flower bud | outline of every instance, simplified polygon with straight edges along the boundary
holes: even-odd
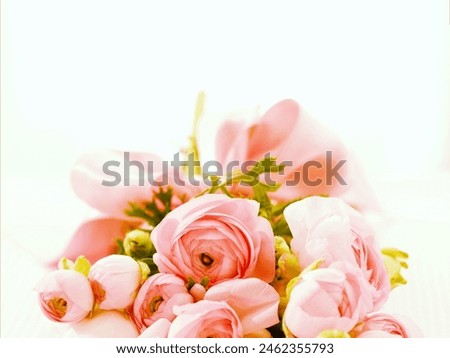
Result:
[[[351,336],[346,332],[340,330],[332,329],[328,329],[330,330],[325,330],[320,333],[317,337],[318,338],[351,338]]]
[[[283,254],[288,253],[290,254],[291,252],[288,245],[283,237],[277,236],[275,236],[275,257],[277,261]]]
[[[407,253],[394,248],[383,248],[382,253],[385,266],[389,276],[391,287],[392,289],[400,285],[403,285],[407,283],[406,279],[402,275],[401,269],[407,269],[408,267],[406,260],[408,257]]]
[[[155,251],[152,243],[150,239],[150,233],[142,230],[137,229],[127,233],[124,240],[123,244],[124,250],[126,255],[136,258],[142,258],[151,257]]]
[[[99,304],[99,308],[107,310],[114,309],[124,309],[133,303],[136,292],[140,285],[142,276],[140,266],[135,260],[128,256],[122,255],[111,255],[97,261],[92,267],[89,273],[89,279],[96,299]]]
[[[39,303],[44,314],[51,320],[59,322],[76,322],[85,318],[91,312],[94,302],[94,295],[87,279],[83,274],[72,270],[59,270],[48,273],[37,285],[36,290],[39,294]]]
[[[272,286],[273,286],[280,296],[279,313],[280,317],[283,315],[288,299],[286,291],[287,286],[290,281],[295,278],[299,276],[300,272],[300,267],[297,259],[293,254],[289,253],[283,253],[279,258],[277,263],[276,276],[272,282]]]

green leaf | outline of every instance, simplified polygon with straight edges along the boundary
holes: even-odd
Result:
[[[130,208],[125,210],[125,214],[131,217],[136,217],[144,220],[152,227],[156,227],[165,217],[172,209],[172,200],[174,196],[172,187],[159,187],[158,191],[154,190],[151,201],[146,202],[143,204],[130,203]],[[183,200],[185,198],[179,198]]]

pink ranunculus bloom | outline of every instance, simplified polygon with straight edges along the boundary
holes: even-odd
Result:
[[[135,300],[133,305],[132,314],[133,319],[138,329],[142,332],[148,327],[152,326],[157,321],[163,319],[171,321],[176,317],[172,307],[194,302],[194,298],[189,294],[184,281],[180,278],[172,274],[159,273],[147,279],[141,287]]]
[[[214,301],[203,300],[198,302],[181,306],[175,308],[175,312],[177,316],[171,325],[168,334],[168,338],[239,338],[243,337],[243,329],[240,321],[236,313],[227,303]]]
[[[122,255],[110,255],[99,260],[91,267],[88,278],[90,282],[96,299],[99,304],[99,308],[106,310],[117,309],[124,309],[133,303],[134,298],[141,281],[141,270],[139,265],[135,260],[128,256]]]
[[[278,308],[280,297],[273,287],[261,280],[256,278],[248,278],[246,279],[236,279],[222,282],[210,288],[206,293],[204,299],[214,301],[222,301],[230,305],[237,314],[241,322],[243,329],[245,335],[260,331],[279,323],[278,312]]]
[[[291,292],[284,316],[284,324],[293,336],[309,338],[317,337],[322,331],[333,329],[348,332],[373,309],[373,305],[368,283],[362,275],[361,270],[345,262],[336,262],[328,268],[320,268],[303,274],[301,279]]]
[[[78,272],[70,270],[58,270],[49,273],[43,277],[36,287],[39,297],[39,304],[44,314],[51,320],[59,322],[76,322],[82,320],[91,312],[94,302],[94,296],[89,282],[85,276]]]
[[[360,323],[350,332],[353,337],[358,338],[419,338],[423,337],[423,334],[418,326],[408,318],[400,315],[393,315],[381,312],[375,312],[367,315],[364,320]]]
[[[377,244],[373,230],[362,215],[338,198],[310,197],[287,206],[284,212],[285,217],[293,236],[291,243],[292,250],[304,268],[308,265],[319,259],[325,260],[325,267],[336,261],[345,261],[361,269],[365,277],[370,283],[374,305],[374,309],[378,309],[387,299],[391,289],[388,273],[387,273],[380,250]]]
[[[277,163],[290,162],[285,168],[284,172],[279,175],[271,175],[272,179],[282,184],[279,190],[270,194],[272,198],[279,200],[286,201],[299,197],[314,195],[323,195],[338,196],[344,198],[347,202],[360,208],[376,209],[377,205],[368,184],[356,159],[351,156],[337,136],[312,118],[298,103],[291,99],[287,99],[277,103],[261,116],[254,115],[250,124],[246,125],[247,114],[232,114],[227,118],[217,133],[216,148],[217,159],[225,167],[234,161],[238,161],[241,166],[244,161],[257,161],[263,159],[266,154],[276,158]],[[234,190],[245,195],[250,189],[244,186],[237,186]],[[345,181],[340,183],[337,175],[332,175],[334,171]],[[327,159],[327,152],[331,152],[331,158]],[[347,161],[340,165],[341,160]]]
[[[211,285],[235,278],[255,277],[269,283],[273,278],[275,273],[274,235],[269,222],[265,219],[258,216],[259,202],[247,199],[233,198],[220,194],[208,194],[201,197],[195,198],[180,206],[167,215],[153,231],[151,237],[157,252],[154,256],[154,260],[158,267],[160,272],[171,273],[185,279],[191,278],[198,282],[207,277]]]

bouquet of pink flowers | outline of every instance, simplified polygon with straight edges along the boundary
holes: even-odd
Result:
[[[420,331],[405,318],[380,312],[392,289],[406,282],[401,273],[406,264],[407,254],[394,248],[379,249],[375,234],[364,215],[365,210],[376,207],[367,184],[356,163],[339,140],[314,120],[293,100],[281,101],[246,125],[238,114],[225,120],[217,136],[217,161],[201,164],[196,132],[203,109],[204,95],[200,94],[197,102],[193,135],[181,161],[179,152],[169,164],[152,154],[109,151],[91,153],[80,158],[73,170],[72,181],[76,195],[105,215],[83,223],[74,235],[58,264],[58,270],[48,273],[37,286],[40,308],[50,320],[71,324],[81,336],[89,324],[101,327],[115,318],[114,325],[127,327],[116,335],[130,337],[420,337]]]

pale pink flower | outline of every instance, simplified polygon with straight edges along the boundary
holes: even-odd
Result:
[[[338,198],[309,197],[288,206],[283,212],[293,236],[291,243],[292,251],[297,257],[301,265],[305,267],[319,259],[325,260],[324,265],[327,266],[336,261],[345,261],[361,269],[365,277],[370,283],[372,287],[370,291],[372,295],[375,309],[379,308],[387,299],[391,289],[388,273],[387,273],[380,250],[377,244],[373,230],[362,215]]]
[[[236,312],[226,303],[213,301],[203,300],[192,304],[176,307],[175,312],[177,316],[171,325],[168,334],[168,338],[239,338],[243,337],[243,329]]]
[[[88,276],[96,299],[99,304],[99,308],[107,310],[116,309],[124,309],[133,303],[134,297],[141,282],[141,270],[139,265],[135,260],[128,256],[120,255],[110,255],[99,260],[92,266]]]
[[[142,332],[148,327],[152,325],[159,320],[164,319],[171,321],[176,317],[172,308],[176,305],[181,305],[194,302],[193,297],[189,294],[184,281],[180,278],[172,274],[159,273],[148,278],[141,287],[134,302],[132,312],[132,316],[138,329]]]
[[[91,312],[94,302],[94,295],[87,279],[84,275],[78,272],[70,270],[58,270],[46,274],[36,286],[36,291],[38,292],[39,304],[44,314],[51,320],[59,322],[76,322],[82,320]]]
[[[360,270],[345,262],[336,262],[328,268],[320,268],[303,274],[300,280],[290,293],[290,298],[284,314],[284,324],[292,335],[296,337],[316,337],[325,330],[337,330],[348,332],[369,312],[373,309],[373,305],[368,283],[364,278]]]
[[[355,328],[351,331],[351,335],[356,338],[418,338],[423,337],[423,334],[416,324],[406,317],[399,315],[395,315],[379,312],[375,312],[367,315],[363,321],[354,327]]]
[[[172,273],[185,279],[193,278],[196,283],[207,277],[211,285],[234,278],[257,277],[269,283],[273,278],[275,271],[274,244],[274,235],[269,222],[265,219],[258,216],[259,203],[253,200],[233,198],[220,194],[209,194],[193,199],[171,211],[152,232],[151,237],[157,252],[154,256],[154,260],[158,267],[160,272]]]
[[[287,99],[277,103],[261,116],[255,114],[251,120],[250,124],[246,125],[247,114],[234,113],[227,118],[217,133],[216,146],[217,159],[225,166],[233,161],[237,161],[241,164],[248,160],[259,161],[267,154],[276,158],[277,163],[290,162],[281,175],[271,175],[272,179],[283,185],[278,191],[268,194],[275,199],[285,201],[300,197],[315,195],[322,195],[339,196],[351,204],[361,208],[373,209],[378,207],[357,160],[347,150],[341,140],[333,133],[311,117],[298,103],[291,99]],[[232,188],[239,193],[245,194],[249,192],[249,188],[244,186]],[[337,172],[345,182],[341,182],[331,175],[335,165]],[[327,151],[332,153],[327,166]],[[314,165],[308,167],[306,163],[315,161]],[[338,164],[342,160],[346,160],[345,164]],[[299,176],[299,180],[293,180],[295,176]],[[306,171],[308,178],[304,178]]]
[[[280,297],[273,287],[259,279],[251,278],[245,279],[236,279],[223,282],[211,287],[206,293],[204,299],[214,301],[222,301],[227,303],[237,314],[241,322],[244,334],[248,334],[259,331],[279,323],[278,312],[278,308]]]

